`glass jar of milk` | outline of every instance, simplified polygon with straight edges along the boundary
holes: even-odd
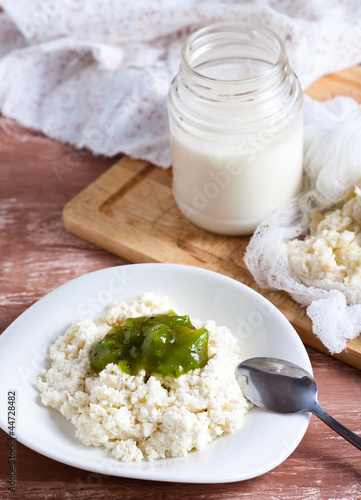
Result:
[[[303,165],[302,108],[302,92],[298,80],[289,65],[283,42],[277,35],[266,27],[235,22],[225,22],[206,27],[192,34],[183,47],[179,72],[171,84],[168,103],[173,157],[173,193],[180,210],[193,222],[201,227],[214,232],[231,235],[251,234],[258,224],[285,202],[299,193],[302,187]]]

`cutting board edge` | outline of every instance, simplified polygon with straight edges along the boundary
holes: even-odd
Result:
[[[331,358],[333,358],[343,362],[358,369],[361,369],[361,353],[355,346],[355,341],[357,340],[347,342],[346,347],[342,352],[338,353],[331,354],[329,350],[323,344],[313,332],[304,330],[302,328],[290,321],[290,322],[295,329],[300,338],[304,344],[317,350],[325,354]]]
[[[77,196],[64,207],[62,215],[64,227],[69,233],[109,252],[131,262],[135,262],[139,263],[146,262],[159,262],[159,260],[146,259],[148,257],[131,246],[121,245],[121,252],[119,252],[120,243],[117,242],[118,249],[116,249],[111,240],[104,232],[103,234],[104,240],[102,245],[99,244],[99,232],[89,229],[84,229],[84,222],[88,222],[89,218],[92,213],[92,205],[88,205],[88,212],[86,217],[76,210],[79,206]],[[134,259],[135,252],[139,254],[139,259]],[[78,217],[74,217],[74,214],[78,214]]]

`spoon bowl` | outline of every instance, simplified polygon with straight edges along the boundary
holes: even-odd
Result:
[[[361,438],[338,422],[321,408],[317,400],[318,389],[314,378],[304,369],[290,362],[275,358],[259,357],[246,360],[239,364],[236,370],[236,379],[241,388],[244,395],[255,405],[263,409],[278,413],[289,413],[310,412],[316,415],[334,430],[356,447],[361,450]]]

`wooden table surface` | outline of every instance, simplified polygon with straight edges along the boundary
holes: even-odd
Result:
[[[0,270],[1,276],[0,299],[0,331],[4,330],[16,317],[42,296],[69,280],[88,272],[127,262],[71,235],[64,230],[61,216],[64,205],[74,196],[115,162],[116,158],[107,159],[96,157],[85,151],[78,151],[27,131],[4,118],[0,118]],[[17,443],[16,450],[16,493],[8,492],[9,452],[6,433],[0,431],[0,499],[99,499],[146,500],[176,498],[221,500],[226,499],[288,499],[297,500],[314,499],[361,499],[361,453],[313,416],[306,435],[291,457],[271,472],[254,479],[230,484],[210,485],[175,484],[135,480],[91,473],[53,461]],[[361,371],[307,347],[319,388],[319,400],[322,406],[344,424],[361,435]]]

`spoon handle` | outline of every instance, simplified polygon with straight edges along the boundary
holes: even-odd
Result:
[[[310,411],[316,415],[322,420],[330,427],[340,435],[360,450],[361,450],[361,437],[360,437],[351,431],[336,420],[330,415],[319,405],[316,403]]]

